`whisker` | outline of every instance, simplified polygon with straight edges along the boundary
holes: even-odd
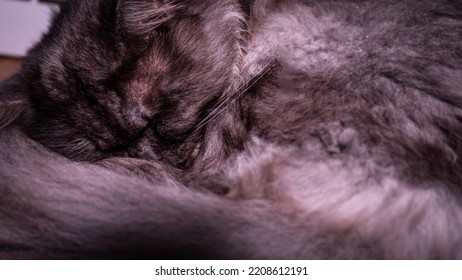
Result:
[[[226,102],[230,100],[233,96],[236,96],[233,94],[229,94],[231,95],[227,95],[223,100],[219,100],[217,104],[214,105],[211,109],[211,111],[197,126],[201,125],[203,122],[207,121],[210,116],[214,114],[217,110],[220,110],[224,105],[225,107],[227,103]],[[243,91],[246,91],[248,88],[247,84],[244,84],[235,90],[235,92],[240,92],[243,88],[247,88]]]
[[[270,65],[273,63],[269,62],[263,69],[265,69],[257,75],[250,84],[244,84],[235,91],[238,94],[231,94],[216,106],[209,115],[204,118],[201,122],[200,121],[192,131],[195,132],[203,127],[220,115],[223,112],[232,104],[243,95],[253,86],[267,74],[271,69]]]

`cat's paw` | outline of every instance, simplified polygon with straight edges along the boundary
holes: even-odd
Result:
[[[349,150],[354,144],[357,138],[357,131],[354,129],[345,125],[343,122],[334,122],[329,124],[324,128],[318,131],[316,134],[323,146],[329,154],[337,154],[345,152]]]

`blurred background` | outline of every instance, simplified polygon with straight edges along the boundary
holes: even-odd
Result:
[[[0,82],[4,80],[19,70],[21,63],[21,59],[32,45],[39,40],[41,35],[47,30],[51,16],[54,12],[59,10],[59,4],[66,0],[0,0]]]

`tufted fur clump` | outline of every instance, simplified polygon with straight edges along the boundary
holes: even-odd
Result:
[[[82,0],[65,3],[41,41],[30,50],[19,73],[0,86],[0,258],[164,258],[365,259],[462,259],[462,3],[448,0],[326,1],[229,0],[217,1]]]

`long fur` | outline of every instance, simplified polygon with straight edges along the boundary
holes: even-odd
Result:
[[[462,258],[461,156],[462,152],[462,5],[456,1],[260,1],[82,1],[67,2],[54,20],[49,33],[30,52],[20,73],[2,85],[0,99],[0,191],[0,256],[4,258],[378,258],[407,259]]]

